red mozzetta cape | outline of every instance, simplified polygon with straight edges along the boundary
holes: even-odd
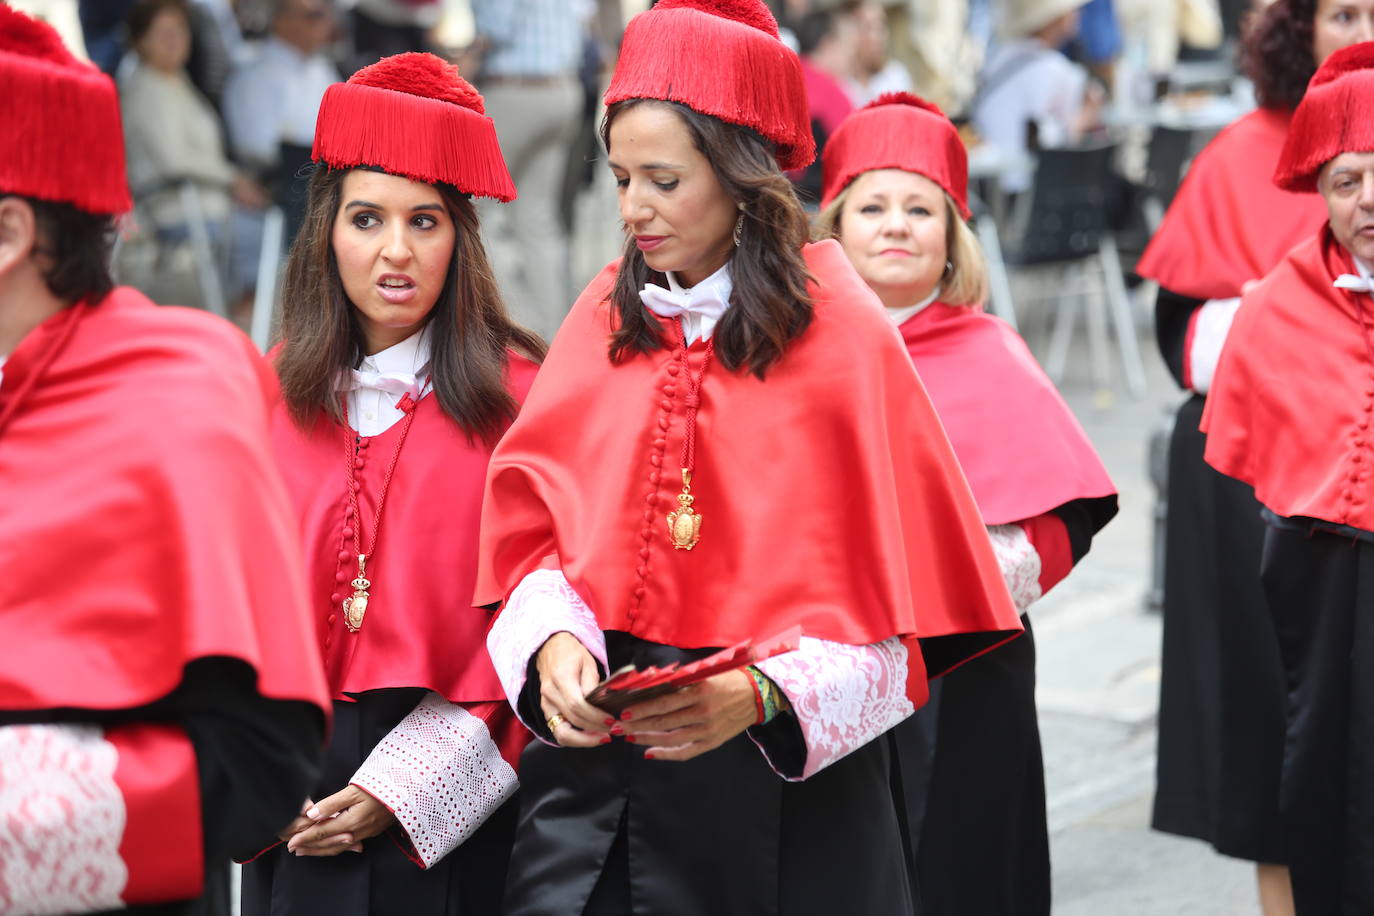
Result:
[[[1374,334],[1374,304],[1368,296],[1331,287],[1338,275],[1358,273],[1351,258],[1326,228],[1293,251],[1242,300],[1219,363],[1201,424],[1207,435],[1205,460],[1219,471],[1253,486],[1261,503],[1284,517],[1307,517],[1374,531],[1374,508],[1369,499],[1374,440],[1369,428],[1374,406],[1374,374],[1361,325],[1360,309]]]
[[[929,305],[899,327],[911,357],[937,411],[987,524],[1008,524],[1033,518],[1075,500],[1090,500],[1095,530],[1100,529],[1116,512],[1116,490],[1086,434],[1022,340],[1005,322],[974,307],[950,306],[939,302]]]
[[[1244,283],[1264,276],[1293,246],[1310,237],[1328,218],[1325,204],[1319,195],[1284,191],[1274,186],[1273,177],[1286,136],[1291,113],[1270,109],[1257,109],[1226,128],[1197,156],[1161,224],[1137,267],[1139,273],[1173,292],[1196,299],[1221,299],[1239,296]]]
[[[218,656],[241,659],[256,669],[260,692],[269,698],[307,701],[328,709],[327,694],[306,615],[306,596],[295,521],[267,444],[269,404],[276,398],[276,378],[245,336],[218,319],[195,310],[155,306],[134,290],[118,289],[97,305],[77,305],[30,332],[3,366],[0,415],[12,411],[0,434],[0,558],[0,629],[9,648],[0,667],[0,709],[35,710],[57,707],[111,710],[141,706],[168,694],[180,684],[183,667],[194,659]]]
[[[609,265],[583,293],[563,325],[524,408],[493,456],[484,511],[477,602],[502,601],[526,574],[552,555],[606,630],[626,631],[649,641],[687,648],[729,645],[801,624],[806,635],[851,644],[870,644],[890,637],[1019,630],[1019,624],[972,496],[897,334],[836,243],[829,241],[806,247],[815,307],[815,321],[762,380],[712,362],[703,380],[696,435],[695,506],[703,518],[700,541],[692,551],[672,549],[665,519],[679,491],[688,376],[700,371],[707,347],[664,348],[612,365],[606,355],[613,311],[608,300],[619,264]]]
[[[372,586],[364,623],[357,633],[348,633],[340,604],[352,591],[348,584],[358,572],[352,530],[345,536],[348,508],[343,445],[354,434],[322,414],[309,431],[302,431],[281,404],[272,415],[272,444],[301,521],[315,630],[333,697],[342,700],[371,689],[423,686],[458,704],[505,700],[484,644],[492,613],[472,607],[482,495],[491,446],[469,442],[458,425],[441,410],[435,396],[421,398],[391,481],[377,543],[366,569]],[[404,425],[401,421],[377,436],[362,439],[356,471],[365,542],[369,538],[386,469]],[[520,356],[510,356],[508,386],[517,400],[524,399],[537,367]]]

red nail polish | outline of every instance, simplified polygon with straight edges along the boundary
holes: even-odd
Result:
[[[623,735],[624,733],[622,726],[616,723],[610,730],[610,735]]]
[[[603,737],[599,744],[604,745],[610,743],[613,739],[608,735]]]
[[[632,734],[625,734],[625,740],[632,743],[635,742],[635,736]]]
[[[615,725],[616,721],[613,717],[607,717],[604,722],[605,725],[610,726]]]
[[[652,752],[646,752],[643,759],[650,760],[656,759],[655,758]]]
[[[621,721],[628,720],[631,718],[631,712],[628,710],[621,712]]]

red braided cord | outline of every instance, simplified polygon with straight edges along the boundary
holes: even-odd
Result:
[[[361,518],[355,475],[358,442],[359,438],[349,424],[347,404],[347,393],[343,399],[343,415],[345,436],[346,472],[349,495],[350,514],[353,522],[355,554],[371,557],[375,549],[385,503],[395,466],[415,416],[415,403],[409,394],[403,396],[396,406],[406,413],[401,432],[386,471],[370,536],[368,549],[364,550],[362,545]]]
[[[686,397],[686,423],[684,436],[682,468],[690,473],[694,468],[696,419],[700,403],[700,392],[704,378],[714,353],[714,338],[707,340],[706,352],[701,368],[694,378],[688,373],[688,381],[689,385]],[[687,367],[687,344],[684,330],[679,322],[679,334],[681,342],[681,357],[685,370]]]

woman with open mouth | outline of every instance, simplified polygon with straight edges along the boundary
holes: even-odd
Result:
[[[382,60],[329,89],[319,111],[305,224],[290,254],[285,280],[282,342],[275,356],[283,397],[274,415],[273,444],[300,518],[319,641],[334,702],[335,722],[317,786],[276,846],[244,868],[243,908],[248,914],[490,914],[498,911],[514,815],[515,765],[527,735],[507,707],[483,644],[491,613],[472,607],[482,483],[492,447],[516,413],[544,352],[541,340],[510,322],[489,269],[471,196],[511,200],[515,193],[480,95],[449,65],[429,54],[406,54]]]
[[[815,156],[799,65],[762,0],[662,0],[630,22],[606,99],[605,141],[627,235],[624,256],[606,267],[575,303],[521,412],[493,456],[484,508],[478,601],[505,603],[487,641],[511,703],[538,738],[521,756],[522,801],[505,902],[507,914],[910,914],[913,900],[890,783],[890,753],[881,736],[926,700],[926,679],[1021,631],[978,510],[896,332],[833,240],[809,246],[807,218],[782,170],[804,166]],[[801,648],[609,714],[585,698],[607,671],[695,660],[718,649],[767,638],[800,625]]]

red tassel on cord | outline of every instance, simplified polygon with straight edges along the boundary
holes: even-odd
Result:
[[[1280,188],[1292,191],[1316,191],[1318,174],[1327,162],[1346,152],[1374,152],[1374,42],[1365,42],[1344,48],[1332,54],[1314,75],[1289,127],[1284,148],[1275,171],[1274,182]]]
[[[74,58],[51,27],[0,3],[0,128],[4,151],[0,158],[0,192],[71,204],[95,215],[127,212],[132,206],[126,178],[124,148],[117,93],[113,82],[95,68]]]
[[[317,119],[312,157],[334,168],[374,166],[391,173],[427,183],[448,183],[464,193],[510,201],[516,198],[516,189],[502,156],[492,120],[485,116],[482,96],[459,75],[456,68],[429,54],[409,53],[390,57],[358,72],[348,82],[331,85],[325,94]]]
[[[877,169],[897,168],[923,175],[936,183],[955,200],[965,220],[971,218],[967,200],[968,171],[966,150],[954,126],[937,105],[910,93],[886,93],[848,117],[828,140],[823,155],[822,207],[826,206],[861,173]]]
[[[626,30],[617,66],[604,100],[607,105],[634,98],[670,100],[726,122],[751,128],[775,144],[776,157],[782,169],[803,168],[816,158],[800,64],[796,55],[778,40],[777,23],[760,0],[662,0],[655,7],[633,18]]]

